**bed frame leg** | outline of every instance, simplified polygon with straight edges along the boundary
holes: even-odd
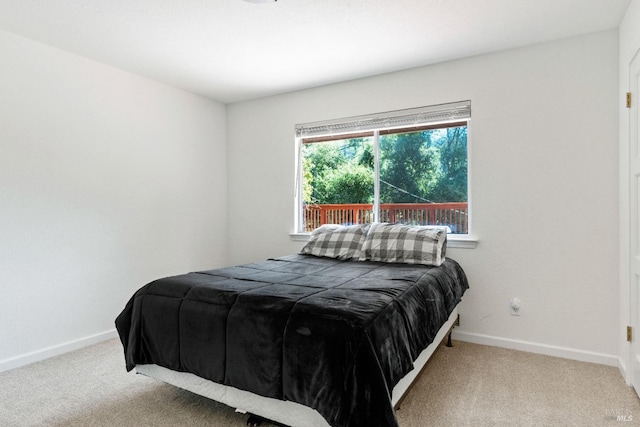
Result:
[[[260,426],[263,420],[262,418],[252,414],[249,414],[249,416],[247,420],[246,425],[250,427],[255,427]]]
[[[446,346],[448,347],[452,347],[452,340],[451,335],[452,337],[452,331],[455,326],[459,326],[460,324],[460,318],[459,313],[453,325],[449,331],[447,338]]]
[[[248,427],[256,427],[260,426],[263,422],[268,422],[276,426],[281,427],[289,427],[274,421],[270,420],[269,420],[254,414],[248,413],[249,416],[246,423]]]

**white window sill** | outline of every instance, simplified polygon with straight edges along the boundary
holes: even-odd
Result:
[[[466,235],[462,236],[454,235],[449,235],[447,238],[447,248],[461,248],[472,249],[476,248],[478,242],[478,238],[471,237]],[[290,233],[290,237],[292,241],[308,242],[310,233]]]

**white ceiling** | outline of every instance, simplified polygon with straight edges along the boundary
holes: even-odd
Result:
[[[77,54],[227,103],[249,99],[425,65],[448,60],[609,29],[617,28],[630,0],[284,0],[263,4],[254,4],[240,0],[0,0],[0,28]]]

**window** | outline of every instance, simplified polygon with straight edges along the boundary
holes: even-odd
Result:
[[[325,223],[352,224],[379,222],[400,223],[414,225],[448,225],[452,234],[469,235],[468,182],[468,130],[470,118],[470,101],[454,103],[296,126],[296,134],[298,143],[297,232],[308,232]]]

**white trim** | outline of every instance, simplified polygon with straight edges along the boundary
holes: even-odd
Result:
[[[300,233],[302,232],[294,232],[289,234],[290,237],[292,241],[306,242],[308,241],[310,237],[310,233],[308,232]]]
[[[467,136],[466,152],[467,160],[467,232],[471,231],[470,174],[470,154],[471,100],[457,102],[406,109],[324,121],[299,124],[295,125],[296,148],[295,215],[294,225],[296,234],[301,234],[304,228],[303,197],[303,168],[302,164],[303,158],[301,150],[305,138],[324,136],[335,136],[337,140],[342,135],[346,135],[354,132],[373,131],[374,171],[374,189],[373,212],[374,222],[379,222],[380,210],[380,175],[379,134],[380,130],[401,129],[412,126],[433,125],[444,125],[448,123],[466,122]],[[455,247],[471,247],[467,245]]]
[[[296,166],[295,187],[294,198],[295,208],[295,218],[294,225],[296,230],[302,229],[304,222],[302,205],[303,195],[303,177],[302,173],[303,169],[302,162],[302,143],[300,138],[296,137],[296,151],[295,162]]]
[[[31,352],[25,354],[2,360],[0,360],[0,372],[6,371],[36,362],[72,351],[114,338],[118,337],[117,331],[113,329],[107,331],[75,340]]]
[[[461,248],[472,249],[476,247],[479,241],[476,237],[465,236],[449,235],[447,238],[447,248]],[[307,242],[309,239],[311,233],[308,232],[302,233],[291,232],[289,235],[292,241],[303,242]]]
[[[475,249],[479,241],[477,238],[468,236],[462,237],[463,236],[458,237],[455,235],[448,235],[447,238],[447,248],[456,248]]]
[[[628,386],[632,386],[631,379],[626,368],[626,364],[624,359],[622,357],[618,357],[617,361],[619,361],[617,365],[620,372],[625,382]]]
[[[624,170],[627,174],[628,184],[625,188],[629,190],[628,219],[628,249],[621,252],[626,258],[628,288],[629,326],[633,327],[634,335],[629,344],[629,355],[627,372],[630,381],[637,393],[640,389],[640,364],[637,360],[640,356],[640,343],[637,339],[635,331],[640,330],[640,312],[638,308],[640,301],[640,292],[638,288],[638,275],[640,275],[640,265],[637,255],[640,248],[640,229],[637,223],[640,218],[638,178],[640,177],[640,161],[638,152],[640,139],[639,122],[638,116],[639,112],[637,100],[635,98],[628,109],[628,148],[626,154],[628,167]],[[629,71],[628,90],[635,97],[640,91],[640,49],[638,49],[631,59],[628,66]]]
[[[564,347],[498,337],[462,331],[455,329],[452,333],[452,337],[457,340],[479,344],[505,348],[534,353],[563,358],[617,367],[619,364],[619,360],[618,356]]]
[[[380,222],[380,139],[379,130],[374,130],[373,141],[374,163],[374,189],[373,212],[373,222]],[[299,231],[302,228],[298,228]]]
[[[468,120],[467,123],[467,232],[469,233],[473,232],[473,204],[472,185],[473,161],[471,155],[470,144],[473,140],[472,129],[472,120]],[[473,249],[477,243],[477,239],[470,239],[476,242],[472,247]],[[462,246],[455,246],[458,247],[464,247]]]

